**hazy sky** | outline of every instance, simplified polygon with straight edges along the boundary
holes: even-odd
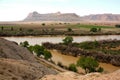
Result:
[[[8,21],[23,20],[28,14],[29,13],[35,11],[39,12],[40,13],[52,13],[60,11],[60,12],[65,13],[76,13],[81,16],[85,15],[94,14],[111,13],[116,14],[120,14],[120,0],[0,0],[0,21]]]

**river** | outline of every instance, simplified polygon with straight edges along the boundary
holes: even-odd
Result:
[[[66,37],[62,36],[56,36],[52,37],[48,36],[42,37],[30,36],[27,36],[23,37],[2,37],[8,40],[17,42],[18,43],[25,41],[28,41],[31,45],[40,44],[44,42],[48,42],[57,43],[62,42],[62,40]],[[108,40],[109,39],[114,40],[115,39],[120,40],[120,35],[101,35],[99,36],[73,36],[74,41],[72,42],[79,42],[88,41],[101,40]]]
[[[44,42],[48,42],[57,43],[62,42],[62,39],[66,38],[63,36],[49,37],[51,36],[39,37],[29,36],[29,37],[27,36],[25,37],[2,37],[8,40],[17,42],[18,43],[25,41],[27,41],[32,45],[38,44],[42,44]],[[63,65],[67,66],[72,63],[76,63],[76,61],[80,58],[66,55],[59,54],[61,53],[55,50],[50,50],[53,56],[52,58],[54,62],[55,60],[55,63],[62,62]],[[110,39],[113,40],[115,39],[120,40],[120,35],[104,35],[100,36],[73,36],[74,42],[80,42],[87,41],[102,40],[106,40]],[[112,66],[114,65],[104,63],[100,63],[100,66],[102,66],[106,72],[112,72],[118,69],[120,69],[120,67]]]

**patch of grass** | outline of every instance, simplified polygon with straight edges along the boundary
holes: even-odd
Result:
[[[114,28],[116,27],[106,26],[102,26],[94,25],[90,25],[78,24],[79,25],[75,25],[75,27],[82,28],[90,28],[88,29],[93,28]]]

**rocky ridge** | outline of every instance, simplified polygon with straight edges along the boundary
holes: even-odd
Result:
[[[26,48],[19,46],[14,42],[8,41],[2,38],[0,38],[0,80],[38,80],[38,79],[43,77],[45,75],[50,74],[54,74],[58,73],[54,70],[45,66],[42,64],[37,62],[37,61],[33,54],[30,53]]]
[[[95,14],[83,16],[80,16],[74,13],[60,13],[62,12],[53,13],[41,14],[35,11],[31,13],[29,13],[29,15],[22,21],[60,21],[67,22],[82,21],[102,21],[100,22],[109,21],[120,21],[120,14]]]

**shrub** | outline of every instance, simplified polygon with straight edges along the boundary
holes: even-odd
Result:
[[[42,23],[42,26],[45,26],[45,23]]]
[[[67,45],[71,43],[72,43],[73,39],[71,36],[68,36],[63,39],[63,43]]]
[[[51,59],[52,55],[49,51],[45,50],[44,53],[44,57],[46,60]]]
[[[90,31],[93,32],[97,32],[97,28],[91,28]]]
[[[20,42],[20,45],[23,47],[28,47],[29,45],[28,41],[23,41],[25,42]]]
[[[1,30],[4,30],[4,27],[2,25]]]
[[[11,27],[11,31],[13,31],[13,27]]]
[[[34,52],[36,53],[38,57],[44,54],[44,47],[39,45],[35,45],[33,48]]]
[[[97,72],[103,72],[105,70],[101,67],[100,66],[97,70]]]
[[[68,28],[67,31],[70,32],[73,30],[70,28]]]
[[[116,28],[120,28],[120,25],[116,24],[118,25],[115,25]]]
[[[80,58],[77,62],[77,66],[78,66],[82,67],[85,71],[85,73],[96,72],[99,65],[99,63],[97,62],[98,61],[91,57],[85,57],[84,56],[80,57]],[[102,68],[99,68],[98,71],[102,71]]]
[[[68,69],[72,71],[77,72],[77,69],[75,64],[70,64]]]

